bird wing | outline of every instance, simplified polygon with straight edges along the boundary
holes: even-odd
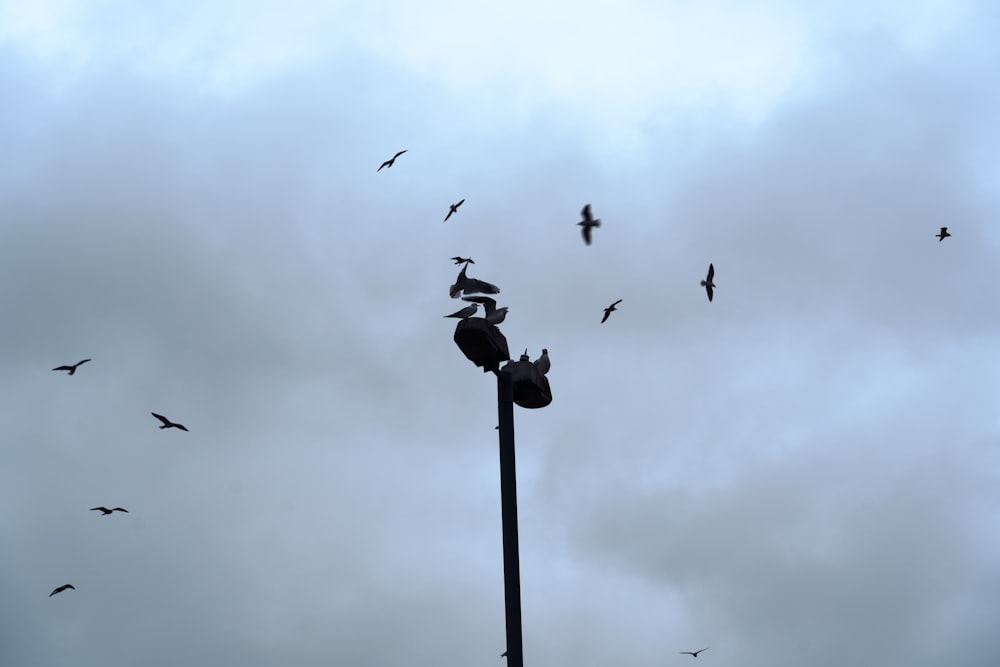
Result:
[[[589,203],[582,208],[581,214],[584,219],[588,223],[592,221],[591,207]]]
[[[387,160],[381,164],[377,170],[377,172],[381,170],[383,168],[392,164],[392,160]]]
[[[184,425],[177,423],[172,423],[172,427],[173,426],[188,433],[188,430]]]
[[[496,300],[490,297],[484,296],[462,296],[463,301],[478,303],[483,305],[488,313],[494,311],[496,307]]]
[[[78,362],[77,362],[76,366],[79,366],[92,360],[88,358],[89,359],[84,359]]]
[[[450,208],[448,213],[443,221],[446,222],[451,216],[454,211],[454,208]]]
[[[586,244],[589,245],[591,244],[591,227],[587,225],[583,225],[582,234]]]
[[[464,198],[458,202],[455,206],[457,208],[463,204],[465,200]]]
[[[710,265],[707,276],[707,283],[711,283],[714,277],[714,264],[710,263]]]
[[[706,288],[708,299],[710,302],[714,299],[713,298],[714,291],[712,286],[711,283],[706,283]]]
[[[103,512],[107,512],[109,510],[105,507],[101,506],[93,508],[90,508],[90,511],[98,510]]]
[[[73,366],[63,365],[52,369],[54,371],[68,371],[73,369]]]
[[[128,513],[128,510],[124,508],[120,507],[116,507],[111,510],[112,511],[120,511],[126,513]]]
[[[609,318],[611,311],[611,307],[604,309],[604,314],[602,318],[601,323],[604,323]]]
[[[470,293],[477,293],[496,294],[500,292],[500,288],[488,282],[477,279],[468,279],[464,287],[464,291]]]
[[[405,149],[398,152],[394,155],[392,159],[394,160],[403,154],[407,152]]]
[[[155,413],[151,413],[152,415],[153,416],[159,420],[165,425],[170,426],[174,424],[170,421],[170,420],[163,416]]]
[[[623,299],[619,299],[610,306],[613,308],[615,307],[623,301]]]

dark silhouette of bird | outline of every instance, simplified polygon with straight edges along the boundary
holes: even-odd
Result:
[[[75,373],[78,367],[87,362],[91,361],[91,359],[84,359],[72,365],[62,365],[52,369],[54,371],[68,371],[68,375],[71,376]]]
[[[582,226],[582,233],[584,241],[587,245],[591,245],[591,229],[594,227],[599,227],[601,223],[600,219],[595,219],[592,217],[590,204],[586,204],[580,213],[584,219],[576,224]]]
[[[384,168],[388,167],[391,168],[398,157],[407,152],[407,150],[402,150],[398,152],[391,158],[382,163],[380,167],[377,170],[377,172]]]
[[[714,292],[713,291],[715,287],[713,280],[714,276],[714,265],[710,263],[706,279],[705,279],[700,282],[701,286],[705,287],[709,301],[712,301]]]
[[[464,198],[456,204],[449,205],[449,211],[444,220],[446,222],[452,215],[456,213],[458,208],[464,203],[465,199]]]
[[[120,511],[125,513],[129,513],[126,509],[121,507],[117,507],[110,509],[103,506],[98,506],[100,507],[91,508],[90,511],[96,510],[101,512],[103,516],[109,515],[116,511]]]
[[[177,428],[184,431],[189,431],[184,425],[170,421],[170,420],[163,416],[155,413],[150,414],[162,422],[162,426],[159,426],[160,429],[173,428]]]
[[[949,229],[946,227],[941,227],[939,232],[936,236],[939,238],[939,242],[943,241],[945,237],[946,238],[952,236],[947,230]]]
[[[471,304],[471,305],[463,308],[449,315],[443,316],[447,318],[452,318],[465,319],[471,317],[476,314],[478,308],[478,304]]]
[[[608,307],[604,309],[604,314],[601,323],[606,322],[609,317],[611,313],[615,311],[618,304],[622,302],[622,299],[619,299]]]
[[[504,658],[508,656],[508,652],[506,651],[505,651],[499,656],[502,658]]]
[[[465,263],[463,264],[475,263],[472,258],[464,258],[460,256],[456,256],[451,258],[456,265]]]
[[[496,300],[490,297],[482,296],[464,296],[461,298],[465,301],[483,304],[485,311],[484,319],[489,323],[495,325],[502,323],[507,315],[508,307],[496,308]]]
[[[60,593],[68,589],[76,590],[72,584],[65,584],[54,589],[49,595],[49,598],[56,594]]]
[[[543,348],[541,356],[533,362],[540,374],[545,375],[550,369],[550,360],[548,356],[547,349]]]
[[[463,293],[472,294],[480,293],[491,294],[497,294],[501,290],[496,286],[487,282],[472,278],[468,278],[466,275],[468,264],[465,264],[459,274],[455,282],[450,288],[449,293],[451,298],[456,298]]]
[[[698,657],[698,654],[708,649],[710,647],[706,647],[706,648],[698,650],[699,651],[682,651],[678,653],[681,654],[686,654],[691,655],[696,658]]]

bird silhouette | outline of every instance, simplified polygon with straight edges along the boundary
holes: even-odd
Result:
[[[705,287],[709,301],[712,301],[714,292],[713,291],[715,287],[713,280],[714,276],[714,265],[710,263],[710,264],[706,279],[700,282],[701,286]]]
[[[543,348],[541,356],[533,362],[540,374],[544,375],[548,373],[551,365],[547,350]]]
[[[163,416],[155,413],[150,414],[162,422],[162,426],[159,426],[160,429],[173,428],[177,428],[184,431],[189,431],[184,425],[170,421],[170,420]]]
[[[116,511],[122,511],[120,512],[129,513],[126,509],[121,507],[117,507],[110,509],[103,506],[98,506],[100,507],[90,508],[90,512],[96,510],[101,512],[103,516],[109,515]]]
[[[499,293],[500,289],[496,286],[490,283],[476,279],[466,277],[466,271],[469,264],[465,264],[459,274],[455,282],[450,288],[449,293],[451,298],[456,298],[463,293],[472,294],[480,293],[491,294]]]
[[[92,360],[90,359],[84,359],[72,365],[62,365],[52,369],[54,371],[68,371],[68,375],[73,376],[79,366]]]
[[[502,658],[503,658],[507,657],[508,653],[509,652],[505,651],[499,656]]]
[[[941,227],[939,232],[936,236],[939,238],[939,242],[943,241],[945,237],[946,238],[952,236],[947,230],[949,229],[946,227]]]
[[[483,304],[485,311],[484,319],[489,323],[495,325],[503,322],[508,312],[508,307],[496,308],[496,300],[490,297],[482,296],[464,296],[461,298],[465,301]]]
[[[678,653],[681,654],[686,654],[691,655],[696,658],[698,657],[698,654],[708,649],[710,647],[706,647],[706,648],[698,650],[699,651],[682,651]]]
[[[584,240],[587,245],[591,245],[591,229],[594,227],[599,227],[601,223],[600,219],[594,219],[592,216],[590,203],[584,206],[581,213],[584,219],[576,224],[582,226],[582,235]]]
[[[604,314],[601,323],[606,322],[609,317],[611,313],[615,311],[618,304],[622,302],[622,299],[619,299],[608,307],[604,309]]]
[[[452,215],[456,213],[458,208],[464,203],[465,199],[464,198],[456,204],[449,205],[449,211],[444,220],[446,222]]]
[[[456,265],[465,263],[463,264],[475,263],[472,258],[464,258],[460,256],[456,256],[451,258]]]
[[[398,157],[407,152],[407,150],[402,150],[398,152],[391,158],[382,163],[380,167],[377,170],[377,172],[384,168],[391,168]]]
[[[56,594],[60,593],[68,589],[76,590],[72,584],[65,584],[54,589],[49,595],[49,598]]]
[[[471,317],[476,314],[478,308],[478,304],[471,304],[471,305],[463,308],[449,315],[443,316],[447,318],[452,318],[465,319]]]

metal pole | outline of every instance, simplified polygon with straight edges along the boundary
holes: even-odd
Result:
[[[507,667],[523,667],[523,660],[518,532],[513,405],[513,380],[511,371],[497,372],[498,381],[499,447],[503,546],[507,652]]]

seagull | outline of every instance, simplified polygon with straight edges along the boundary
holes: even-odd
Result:
[[[533,362],[540,374],[545,375],[550,369],[550,360],[548,356],[547,349],[543,348],[541,356]]]
[[[471,317],[477,313],[478,307],[477,303],[463,308],[449,315],[443,316],[446,317],[464,319]]]
[[[484,319],[489,323],[495,325],[503,322],[508,312],[508,307],[496,308],[496,300],[490,297],[480,296],[472,296],[468,297],[464,296],[461,298],[465,301],[483,304],[485,311]]]
[[[398,152],[391,158],[382,163],[380,167],[377,170],[377,172],[384,168],[388,167],[391,168],[398,157],[407,152],[407,150],[403,150]]]
[[[456,265],[461,264],[475,263],[472,258],[464,258],[460,256],[456,256],[451,258]]]
[[[601,221],[592,217],[590,204],[586,204],[581,212],[583,220],[577,224],[583,227],[582,231],[583,239],[587,245],[591,245],[591,228],[600,226]]]
[[[162,425],[158,428],[162,429],[171,428],[171,427],[180,429],[185,431],[189,431],[184,425],[170,421],[170,420],[163,416],[155,413],[150,414],[162,422]]]
[[[464,198],[456,204],[449,205],[449,211],[444,221],[447,221],[452,215],[456,213],[458,208],[464,203],[465,199]]]
[[[713,298],[713,290],[715,287],[713,280],[714,276],[714,266],[711,262],[710,264],[706,279],[700,282],[701,286],[705,287],[709,301],[711,302]]]
[[[111,514],[116,511],[120,511],[126,513],[129,511],[124,508],[120,507],[116,507],[111,509],[101,506],[90,509],[90,511],[99,510],[102,514],[102,516],[106,516]]]
[[[706,647],[706,648],[698,650],[699,651],[682,651],[678,653],[681,654],[686,654],[691,655],[696,658],[698,657],[698,654],[708,649],[710,647]]]
[[[69,589],[76,590],[72,584],[65,584],[54,589],[49,595],[50,597],[63,591]]]
[[[72,376],[76,371],[79,366],[92,360],[90,359],[84,359],[72,365],[62,365],[52,369],[54,371],[68,371],[68,375]]]
[[[943,241],[945,237],[946,238],[952,236],[947,230],[949,229],[946,227],[941,227],[939,234],[935,235],[939,238],[939,242]]]
[[[618,304],[622,302],[622,299],[619,299],[608,307],[604,309],[604,315],[601,321],[602,324],[608,319],[611,313],[615,311]]]
[[[501,292],[498,287],[487,282],[476,279],[468,278],[466,275],[468,264],[465,264],[456,279],[456,281],[450,288],[450,298],[456,298],[462,293],[478,293],[495,294]]]

